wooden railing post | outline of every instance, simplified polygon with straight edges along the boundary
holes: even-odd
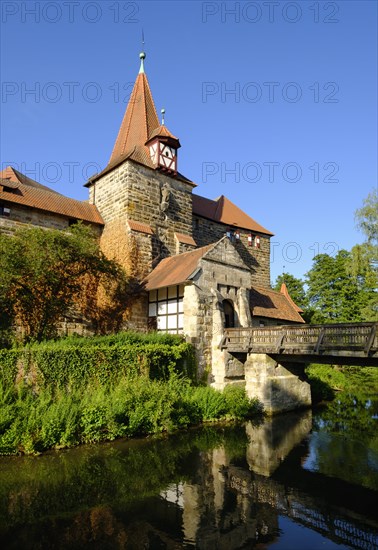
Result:
[[[281,350],[283,346],[282,346],[284,338],[285,338],[285,332],[282,328],[282,332],[281,334],[278,338],[276,344],[276,352],[279,353],[280,353]]]
[[[364,349],[364,353],[367,355],[368,355],[371,348],[375,339],[376,334],[377,330],[377,324],[374,324],[371,328],[371,330],[368,338],[367,339],[366,344]]]
[[[324,338],[325,333],[325,329],[323,328],[322,328],[319,335],[318,339],[314,348],[314,352],[315,354],[319,354],[320,347]]]

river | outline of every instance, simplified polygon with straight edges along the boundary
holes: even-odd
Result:
[[[356,548],[370,550],[378,548],[378,402],[342,395],[326,407],[278,416],[260,423],[207,426],[168,436],[109,443],[47,453],[38,457],[0,457],[0,544],[3,549],[145,549],[166,549],[189,548],[233,550],[241,548],[303,550]]]

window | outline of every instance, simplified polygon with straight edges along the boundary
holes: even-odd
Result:
[[[10,215],[10,208],[6,207],[5,206],[0,204],[0,216],[9,217]]]
[[[161,289],[150,291],[149,296],[149,311],[148,313],[150,318],[156,318],[157,330],[174,334],[178,334],[183,332],[183,305],[184,285],[175,285],[177,286],[167,287]]]

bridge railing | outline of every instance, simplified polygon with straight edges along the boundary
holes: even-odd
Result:
[[[316,354],[331,350],[335,352],[341,351],[350,352],[362,352],[367,355],[372,351],[378,351],[378,323],[368,322],[364,323],[348,323],[325,325],[287,325],[270,327],[226,328],[220,347],[234,352],[241,351],[267,353],[301,353]]]

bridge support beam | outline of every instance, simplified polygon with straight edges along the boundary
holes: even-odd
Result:
[[[256,397],[263,403],[265,412],[270,415],[301,408],[311,406],[311,395],[309,383],[305,380],[304,369],[304,365],[286,363],[283,365],[278,363],[266,354],[259,354],[249,353],[245,365],[245,372],[246,390],[249,397]]]

